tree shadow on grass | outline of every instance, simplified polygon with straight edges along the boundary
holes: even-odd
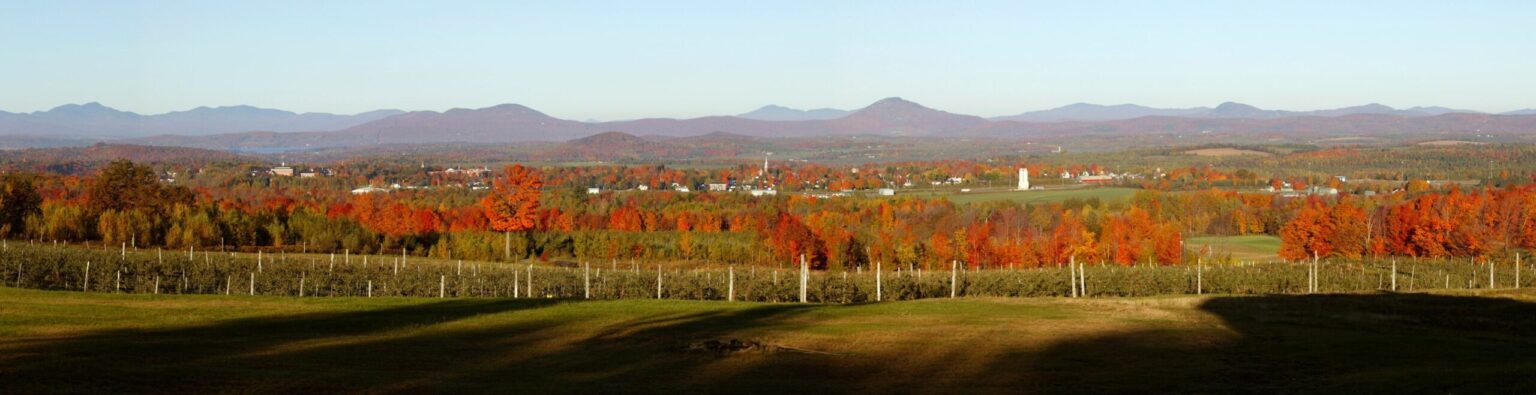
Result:
[[[541,308],[561,303],[555,300],[479,300],[446,301],[368,310],[245,318],[180,328],[111,330],[82,336],[5,348],[8,356],[0,357],[0,387],[7,393],[73,392],[108,393],[268,392],[279,389],[312,392],[344,388],[347,383],[325,382],[337,372],[395,368],[386,364],[377,365],[364,354],[351,355],[315,352],[373,338],[388,338],[390,333],[488,315]]]
[[[618,320],[595,316],[562,317],[554,314],[520,315],[559,304],[588,304],[577,300],[481,300],[446,301],[352,312],[334,312],[238,319],[197,326],[156,330],[114,330],[67,338],[1,344],[0,393],[228,393],[477,392],[600,393],[627,392],[678,388],[676,379],[713,360],[713,356],[689,354],[679,339],[781,325],[784,317],[813,307],[804,305],[765,305],[743,308],[700,302],[705,309],[668,309],[657,315]]]
[[[1030,392],[1054,393],[1536,393],[1536,305],[1511,299],[1417,294],[1219,297],[1206,299],[1198,308],[1219,318],[1220,328],[1181,330],[1155,330],[1088,337],[1060,343],[1040,353],[1008,355],[998,362],[1049,374],[1039,375],[1029,384]]]
[[[309,393],[361,392],[696,393],[875,392],[879,393],[1326,392],[1536,392],[1536,305],[1507,299],[1401,294],[1367,295],[1219,297],[1204,300],[1197,308],[1210,317],[1197,323],[1106,334],[1089,334],[1032,348],[1005,342],[993,349],[957,347],[953,338],[932,346],[926,338],[899,339],[891,346],[849,354],[842,348],[724,353],[689,350],[695,341],[785,337],[824,329],[819,319],[861,306],[737,305],[704,302],[664,305],[653,313],[612,313],[646,303],[531,300],[469,300],[438,302],[368,311],[235,320],[203,326],[155,331],[114,331],[11,348],[17,355],[0,358],[0,392]],[[569,309],[537,311],[563,302]],[[839,335],[856,342],[861,333]]]

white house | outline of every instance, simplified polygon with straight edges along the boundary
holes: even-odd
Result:
[[[880,196],[894,196],[895,192],[895,190],[891,188],[882,188],[878,190],[878,192]]]
[[[590,195],[596,195],[601,193],[601,188],[597,187],[591,187],[587,188],[586,193]]]
[[[1020,168],[1018,172],[1018,183],[1017,190],[1025,191],[1030,189],[1029,172],[1028,168]]]

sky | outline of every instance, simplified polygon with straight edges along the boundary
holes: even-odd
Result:
[[[1211,106],[1231,100],[1270,109],[1309,110],[1378,102],[1400,108],[1431,105],[1494,112],[1536,107],[1536,2],[1530,1],[686,1],[136,1],[0,0],[0,111],[31,112],[69,103],[99,102],[115,108],[149,114],[207,106],[250,105],[302,112],[354,113],[378,109],[441,110],[517,103],[566,119],[597,120],[737,114],[771,103],[796,108],[858,108],[885,97],[897,96],[946,111],[986,116],[1008,115],[1080,102],[1178,107]]]

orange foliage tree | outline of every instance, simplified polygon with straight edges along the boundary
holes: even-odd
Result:
[[[539,221],[539,200],[543,183],[538,173],[518,163],[505,168],[505,176],[493,183],[493,191],[480,202],[492,228],[499,231],[507,232],[532,230]]]

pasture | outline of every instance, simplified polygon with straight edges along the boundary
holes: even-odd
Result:
[[[1216,236],[1192,237],[1186,241],[1186,246],[1190,247],[1197,251],[1207,250],[1213,255],[1218,256],[1229,255],[1232,259],[1248,261],[1268,261],[1279,260],[1278,251],[1282,242],[1279,237],[1267,235],[1245,235],[1243,236]]]
[[[930,393],[1082,393],[1086,392],[1525,393],[1535,391],[1536,294],[1506,290],[1407,294],[1373,293],[1296,296],[1188,296],[1137,298],[970,298],[845,305],[816,305],[664,300],[585,301],[568,299],[303,298],[262,296],[108,294],[0,288],[0,385],[9,393],[320,393],[349,392],[688,393],[883,392]]]

